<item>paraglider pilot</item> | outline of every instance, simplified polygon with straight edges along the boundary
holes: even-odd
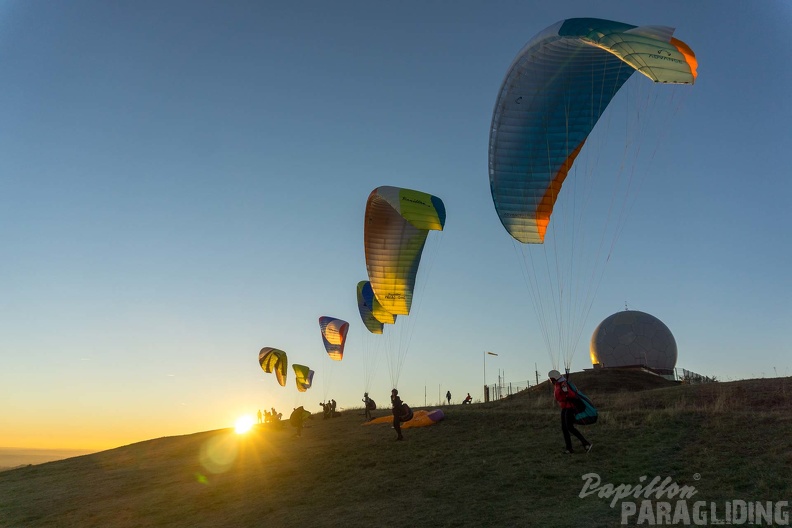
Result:
[[[365,408],[365,415],[366,421],[370,421],[372,418],[371,412],[372,408],[374,408],[373,404],[373,400],[370,399],[368,393],[365,391],[363,400]]]
[[[574,452],[572,446],[570,433],[580,441],[583,448],[587,453],[591,448],[592,444],[586,440],[584,436],[575,428],[574,423],[576,411],[575,408],[575,402],[578,397],[568,384],[566,378],[556,370],[552,370],[547,374],[554,386],[554,396],[561,408],[561,423],[565,444],[564,454],[571,454]]]
[[[392,391],[391,396],[393,420],[393,427],[397,434],[396,440],[399,441],[404,439],[401,430],[401,419],[403,411],[403,403],[398,395],[398,390],[394,388]]]
[[[303,406],[298,406],[300,407],[295,408],[291,414],[289,420],[292,426],[296,428],[295,436],[301,437],[303,428],[303,424],[305,416],[305,411]]]

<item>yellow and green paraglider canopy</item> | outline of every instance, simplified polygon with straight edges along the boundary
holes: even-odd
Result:
[[[446,213],[442,200],[424,192],[383,185],[373,190],[368,198],[365,212],[364,243],[366,264],[371,287],[378,301],[384,310],[393,315],[409,315],[418,268],[428,232],[432,230],[443,231]]]
[[[309,369],[309,367],[298,364],[293,364],[293,369],[295,373],[295,379],[297,388],[299,392],[304,392],[311,387],[314,374],[314,371]]]
[[[288,362],[286,353],[282,350],[270,347],[263,347],[259,353],[259,363],[264,372],[269,373],[275,373],[279,384],[284,387],[286,382]]]

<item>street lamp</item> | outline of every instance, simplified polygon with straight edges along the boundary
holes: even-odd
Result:
[[[498,356],[498,354],[491,352],[486,352],[485,350],[484,357],[484,396],[483,401],[487,401],[487,393],[486,374],[486,361],[487,355]]]

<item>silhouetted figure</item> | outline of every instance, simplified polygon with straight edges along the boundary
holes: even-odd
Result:
[[[292,426],[296,428],[296,436],[301,437],[303,427],[303,423],[305,416],[305,411],[303,406],[301,406],[295,409],[294,409],[290,416],[289,420]]]
[[[472,400],[470,393],[467,393],[467,395],[465,399],[464,399],[462,403],[465,404],[471,404]]]
[[[393,420],[393,427],[397,434],[396,440],[400,441],[404,439],[401,430],[401,420],[403,413],[403,403],[398,395],[398,390],[394,388],[392,391],[391,396]]]
[[[367,392],[366,392],[362,401],[364,402],[365,410],[365,415],[366,421],[370,421],[372,418],[371,411],[376,409],[376,405],[374,401],[369,397]]]
[[[447,391],[446,398],[449,405],[450,405],[451,398],[451,394],[450,391]]]
[[[262,413],[260,409],[259,409],[257,413],[258,424],[261,424],[262,422]]]

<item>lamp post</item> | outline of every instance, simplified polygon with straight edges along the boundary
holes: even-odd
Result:
[[[491,352],[485,351],[484,356],[484,396],[483,401],[487,402],[487,394],[486,373],[486,361],[487,355],[498,356],[498,354]]]

